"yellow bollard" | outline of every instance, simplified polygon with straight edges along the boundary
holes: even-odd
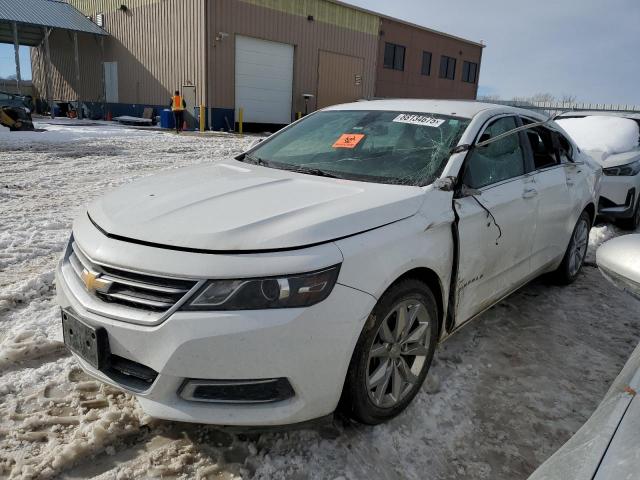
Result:
[[[243,116],[244,112],[243,108],[239,108],[238,116],[239,130],[239,134],[243,134]]]
[[[205,106],[202,104],[201,103],[199,107],[200,117],[200,132],[204,132],[205,130]]]
[[[299,120],[302,116],[302,112],[296,112],[296,120]]]

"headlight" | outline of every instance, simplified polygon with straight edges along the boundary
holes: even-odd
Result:
[[[612,167],[603,169],[603,173],[608,176],[634,176],[640,172],[640,160],[634,162],[629,164],[616,167]]]
[[[251,310],[275,308],[286,308],[305,307],[318,303],[327,298],[337,281],[340,265],[336,265],[316,272],[286,276],[248,279],[212,280],[206,283],[200,291],[196,293],[194,299],[185,304],[184,310]]]

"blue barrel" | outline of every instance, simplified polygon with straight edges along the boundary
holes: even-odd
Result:
[[[173,113],[170,109],[165,109],[161,111],[161,113],[160,124],[162,128],[172,129],[175,128],[175,121]]]

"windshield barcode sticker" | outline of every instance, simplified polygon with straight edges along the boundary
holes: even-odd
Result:
[[[392,122],[404,123],[423,126],[427,126],[436,128],[442,125],[445,121],[445,120],[432,117],[428,116],[412,114],[399,114]]]

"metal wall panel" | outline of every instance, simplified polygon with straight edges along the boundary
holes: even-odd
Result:
[[[310,15],[314,17],[314,21],[331,24],[332,25],[366,33],[377,35],[379,24],[379,20],[378,16],[360,10],[355,8],[351,8],[324,0],[240,0],[256,6],[304,17],[305,19]]]
[[[73,100],[77,99],[75,68],[73,35],[70,31],[54,30],[50,37],[52,67],[51,72],[53,99],[58,101],[65,100]],[[79,92],[81,100],[94,102],[102,100],[103,95],[100,37],[89,34],[78,34],[79,60],[81,75],[81,83],[79,87]],[[44,47],[31,48],[32,74],[32,82],[36,94],[44,98],[46,94],[44,60],[45,56]]]
[[[95,18],[97,13],[103,13],[104,29],[112,35],[105,39],[105,62],[118,62],[119,101],[123,103],[160,105],[169,103],[171,93],[185,84],[196,85],[198,103],[205,101],[206,71],[204,50],[205,0],[130,0],[126,2],[109,0],[67,0],[86,15]],[[76,78],[72,65],[60,60],[53,74],[54,98],[59,100],[75,98],[68,87],[68,79]],[[51,47],[52,57],[73,58],[73,49],[59,40],[60,36],[56,33],[52,38]],[[89,82],[102,84],[101,69],[97,79],[91,78]],[[41,78],[40,65],[34,60],[34,69]],[[124,12],[118,8],[125,3],[128,9]],[[88,73],[82,72],[83,81],[87,80]],[[34,59],[38,59],[40,52],[36,52]]]
[[[304,111],[304,93],[314,94],[309,103],[309,111],[315,110],[318,91],[318,74],[319,54],[321,50],[363,58],[362,87],[362,97],[370,97],[374,94],[375,76],[375,64],[378,45],[377,26],[373,34],[363,32],[362,24],[378,25],[379,19],[374,15],[354,10],[357,14],[343,16],[334,8],[340,6],[321,0],[312,0],[296,2],[285,0],[215,0],[208,13],[208,52],[209,106],[224,108],[234,108],[235,34],[295,45],[294,66],[293,113]],[[317,12],[326,12],[314,17],[313,21],[308,20],[305,5]]]
[[[463,61],[477,62],[479,78],[482,49],[481,45],[456,39],[452,37],[383,18],[381,22],[381,35],[379,41],[375,95],[379,97],[404,98],[431,98],[476,99],[478,83],[468,83],[462,82]],[[384,51],[386,42],[406,47],[404,71],[384,68]],[[442,54],[456,59],[455,79],[451,80],[439,78],[440,60]],[[423,51],[431,52],[431,72],[429,76],[421,74]]]

